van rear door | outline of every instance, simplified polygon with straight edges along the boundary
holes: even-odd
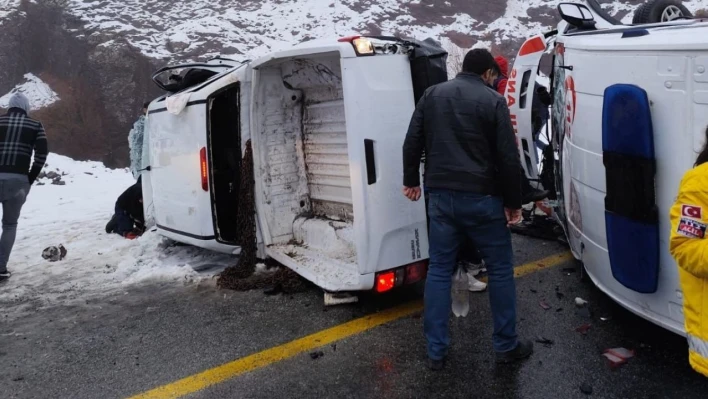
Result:
[[[241,113],[240,108],[241,99],[240,80],[245,76],[244,67],[237,67],[216,75],[197,85],[183,90],[175,96],[184,100],[175,108],[172,101],[168,111],[168,98],[162,98],[150,104],[148,119],[149,155],[150,162],[149,179],[143,179],[143,189],[150,192],[152,203],[144,205],[152,214],[160,233],[178,241],[226,253],[234,253],[239,240],[235,232],[235,213],[238,208],[239,171],[242,151],[240,140]]]
[[[547,44],[544,35],[538,35],[527,40],[521,47],[515,60],[513,68],[509,75],[505,94],[515,132],[517,136],[517,143],[523,169],[530,179],[539,179],[538,158],[533,136],[532,110],[533,98],[536,93],[534,89],[537,78],[537,73],[540,61],[546,49]]]
[[[368,274],[428,259],[427,221],[424,200],[413,203],[401,194],[403,170],[401,150],[415,106],[409,58],[402,55],[373,56],[342,59],[347,132],[354,213],[354,222],[360,273]]]

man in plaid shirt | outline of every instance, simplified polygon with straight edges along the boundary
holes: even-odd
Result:
[[[0,200],[3,209],[2,216],[2,234],[0,238],[0,281],[7,280],[10,276],[7,265],[15,241],[17,227],[21,209],[25,202],[32,183],[36,180],[44,165],[48,154],[47,140],[44,129],[41,123],[28,117],[30,106],[29,100],[22,93],[16,93],[10,98],[8,114],[0,117]],[[30,167],[34,152],[34,161]]]

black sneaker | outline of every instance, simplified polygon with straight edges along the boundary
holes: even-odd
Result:
[[[0,272],[0,282],[2,282],[7,280],[10,278],[11,274],[9,271],[4,271],[6,272]]]
[[[534,189],[522,196],[522,203],[527,204],[533,202],[540,201],[547,198],[550,194],[550,191]]]
[[[510,351],[506,352],[496,352],[496,362],[504,364],[512,363],[517,361],[525,359],[531,356],[533,352],[533,343],[528,340],[520,340],[516,348]]]
[[[445,359],[436,360],[429,358],[427,364],[429,369],[433,371],[439,371],[443,369],[445,365]]]

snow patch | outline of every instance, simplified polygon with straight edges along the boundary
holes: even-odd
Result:
[[[29,99],[32,110],[40,109],[51,105],[60,100],[59,96],[51,89],[49,85],[44,82],[38,77],[30,72],[24,75],[25,82],[19,84],[9,92],[0,98],[0,108],[8,108],[9,101],[13,94],[17,92],[23,93]]]
[[[126,169],[111,170],[96,162],[79,162],[51,153],[45,171],[54,171],[64,175],[65,186],[51,185],[51,180],[43,179],[31,189],[19,222],[17,240],[8,267],[14,276],[0,288],[0,306],[11,318],[39,308],[78,303],[85,303],[86,299],[122,291],[128,286],[153,281],[191,284],[212,278],[214,273],[235,263],[236,258],[189,246],[176,246],[151,231],[136,240],[131,241],[114,234],[105,234],[105,225],[112,215],[116,198],[135,181]],[[40,257],[44,247],[63,244],[69,252],[63,261],[51,263]]]

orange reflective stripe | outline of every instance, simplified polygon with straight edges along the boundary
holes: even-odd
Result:
[[[522,56],[535,53],[540,51],[544,51],[546,49],[546,45],[544,41],[539,37],[535,37],[526,41],[522,46],[519,52],[519,56]]]

